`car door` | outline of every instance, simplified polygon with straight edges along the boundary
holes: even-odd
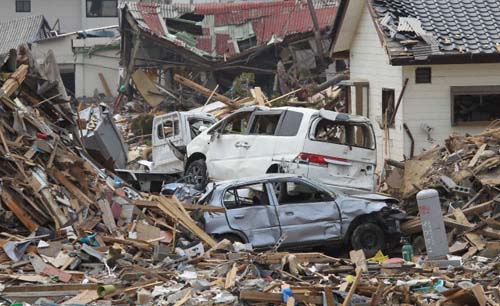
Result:
[[[323,240],[340,238],[341,234],[341,228],[340,211],[338,205],[330,194],[322,189],[315,186],[308,181],[302,180],[298,178],[290,178],[286,179],[279,179],[271,183],[274,191],[273,195],[278,203],[277,212],[282,234],[286,236],[285,244],[292,244],[314,242]]]
[[[248,125],[253,109],[245,111],[240,111],[223,120],[218,127],[211,131],[211,135],[206,156],[206,161],[208,173],[211,178],[215,180],[221,180],[237,178],[242,174],[241,168],[243,155],[242,148],[246,138]]]
[[[280,230],[275,208],[269,193],[269,189],[265,183],[252,184],[228,188],[223,195],[223,199],[228,223],[231,229],[242,233],[247,237],[249,242],[255,247],[261,247],[274,245],[278,240],[280,236]]]
[[[298,159],[309,164],[307,176],[321,181],[327,184],[339,187],[345,190],[350,189],[369,191],[374,191],[376,186],[375,176],[376,160],[376,149],[373,129],[368,119],[322,110],[317,117],[312,119],[309,134],[305,139],[303,153]]]
[[[153,129],[152,133],[153,141],[153,168],[156,171],[163,171],[167,172],[172,171],[183,171],[183,161],[178,158],[172,150],[169,144],[169,142],[177,147],[184,145],[184,137],[186,137],[185,128],[178,112],[175,112],[164,115],[155,117],[153,121]]]
[[[239,173],[240,177],[260,175],[266,173],[267,169],[271,166],[276,145],[278,145],[280,136],[277,135],[278,129],[281,123],[283,115],[286,111],[282,110],[258,110],[252,113],[249,126],[248,133],[241,143],[241,153],[244,158],[245,162],[239,165]]]

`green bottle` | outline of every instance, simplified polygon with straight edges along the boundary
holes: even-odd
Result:
[[[402,256],[404,260],[408,262],[412,262],[413,260],[413,247],[408,241],[406,238],[403,238],[402,241],[403,244],[402,249]]]

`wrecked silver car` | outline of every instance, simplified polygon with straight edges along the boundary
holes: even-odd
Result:
[[[281,238],[283,247],[323,245],[327,242],[343,242],[355,249],[364,249],[366,256],[372,256],[379,250],[385,249],[391,235],[398,235],[400,231],[399,222],[406,214],[395,206],[397,200],[376,194],[366,194],[358,196],[348,196],[338,191],[304,177],[287,174],[276,174],[266,176],[220,182],[212,185],[210,190],[200,199],[200,204],[225,207],[225,213],[204,213],[203,218],[205,230],[210,234],[220,239],[224,238],[251,244],[256,248],[273,247]]]

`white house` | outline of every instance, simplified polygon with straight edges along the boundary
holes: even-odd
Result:
[[[96,94],[108,96],[115,96],[117,91],[119,81],[120,41],[120,37],[116,26],[69,33],[38,41],[32,45],[31,49],[35,58],[43,58],[46,53],[50,50],[54,52],[64,84],[77,98],[86,97],[92,97]]]
[[[114,25],[118,25],[118,10],[117,8],[119,0],[2,0],[0,3],[0,21],[8,20],[33,15],[44,15],[52,28],[57,31],[63,33],[72,32],[80,30]]]
[[[469,0],[463,3],[459,1],[393,0],[344,0],[340,5],[332,34],[332,58],[347,58],[350,66],[350,80],[343,84],[350,86],[350,112],[367,116],[373,120],[376,132],[379,168],[385,158],[402,159],[411,155],[412,142],[415,155],[444,140],[450,133],[479,133],[493,120],[500,118],[500,9],[497,1]],[[394,123],[390,124],[390,117],[396,111]],[[383,129],[385,123],[391,127]]]

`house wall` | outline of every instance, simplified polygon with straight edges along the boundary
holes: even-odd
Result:
[[[100,51],[95,53],[90,57],[84,54],[78,54],[75,66],[75,81],[77,85],[76,92],[76,97],[93,97],[95,92],[100,93],[105,93],[105,91],[98,74],[102,73],[110,89],[112,94],[116,96],[119,82],[119,54],[117,54],[117,50],[108,50],[106,51]]]
[[[424,67],[431,67],[431,84],[415,84],[415,69],[420,66],[405,66],[403,69],[404,77],[410,78],[404,98],[404,118],[415,140],[415,154],[421,153],[423,149],[427,149],[435,144],[442,144],[445,139],[453,132],[462,134],[467,133],[475,134],[484,130],[485,125],[465,126],[452,126],[452,108],[450,86],[477,86],[500,85],[500,63],[496,64],[479,64],[443,65],[421,66]],[[410,141],[409,137],[405,135],[405,153],[409,157],[410,149]],[[421,127],[422,124],[426,124],[433,129],[430,134],[430,139]]]
[[[395,118],[395,128],[389,128],[389,137],[387,140],[387,151],[386,148],[386,141],[383,130],[379,126],[378,121],[382,120],[382,88],[386,88],[395,89],[395,97],[397,101],[402,85],[402,68],[389,65],[388,57],[385,51],[382,47],[373,22],[366,5],[364,9],[352,42],[350,48],[350,76],[351,80],[367,80],[369,83],[369,109],[368,116],[372,121],[375,131],[377,143],[377,153],[378,169],[380,169],[385,158],[402,159],[404,150],[404,137],[402,125],[402,117],[404,106],[404,100]],[[354,105],[355,99],[352,99]]]
[[[66,33],[86,29],[114,25],[118,25],[119,22],[118,17],[109,18],[101,17],[96,17],[86,18],[86,11],[85,0],[31,0],[31,13],[17,13],[15,7],[15,0],[0,0],[0,21],[4,21],[31,15],[44,15],[51,27],[55,24],[55,22],[59,19],[61,33]]]
[[[105,91],[98,74],[103,74],[113,95],[116,95],[119,79],[118,75],[119,65],[119,46],[112,50],[97,51],[89,55],[84,51],[96,46],[96,50],[100,46],[108,45],[112,40],[112,38],[98,38],[76,39],[76,34],[41,41],[32,45],[32,52],[35,58],[42,58],[49,50],[53,50],[59,67],[67,71],[73,67],[75,74],[75,97],[92,97],[96,91],[99,93],[105,93]]]

